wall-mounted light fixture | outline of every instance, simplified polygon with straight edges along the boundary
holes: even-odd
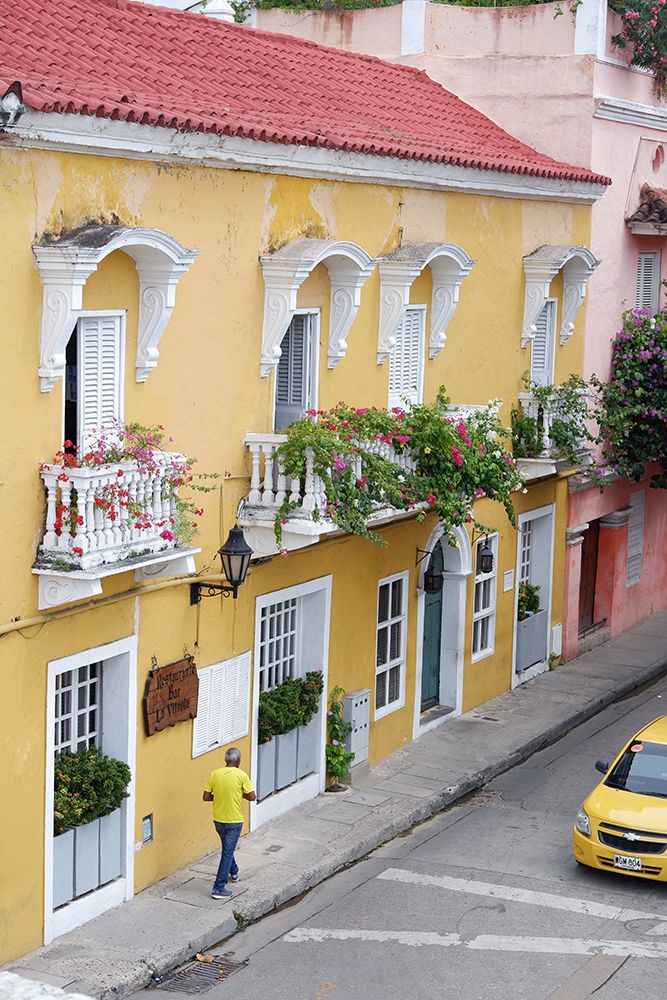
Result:
[[[480,571],[483,573],[489,573],[493,572],[494,562],[494,558],[493,551],[488,542],[488,536],[485,536],[485,544],[480,555]]]
[[[430,595],[434,595],[438,593],[442,590],[443,582],[443,575],[442,571],[436,569],[432,562],[428,566],[424,573],[423,580],[423,588],[426,594]],[[432,551],[426,550],[420,550],[417,546],[416,566],[419,566],[422,561],[427,557],[433,555]]]
[[[203,596],[214,596],[219,593],[223,596],[233,595],[236,600],[238,588],[244,583],[252,554],[252,549],[246,543],[241,529],[236,525],[230,530],[226,543],[217,551],[221,558],[223,570],[229,584],[222,584],[202,582],[198,582],[190,584],[190,604],[194,605],[200,602]]]

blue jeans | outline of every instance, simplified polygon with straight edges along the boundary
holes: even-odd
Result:
[[[234,858],[234,852],[242,830],[243,823],[225,823],[214,821],[215,828],[220,837],[222,846],[221,857],[213,891],[220,891],[226,886],[229,876],[238,874],[238,867]]]

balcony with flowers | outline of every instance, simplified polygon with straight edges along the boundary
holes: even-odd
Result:
[[[474,520],[474,501],[484,495],[503,504],[513,521],[512,492],[523,484],[504,442],[507,433],[497,417],[499,401],[494,400],[486,406],[454,407],[442,388],[434,403],[390,409],[358,409],[342,403],[328,411],[310,411],[280,434],[247,433],[244,440],[251,460],[250,491],[240,507],[238,521],[256,557],[281,554],[313,544],[335,532],[350,532],[384,545],[377,529],[383,524],[415,514],[422,519],[427,509],[435,512],[448,529]]]
[[[584,468],[590,464],[592,454],[585,445],[592,439],[586,428],[588,413],[586,383],[578,376],[573,375],[559,386],[541,386],[524,375],[524,382],[527,391],[518,393],[519,407],[514,407],[511,412],[513,452],[519,473],[525,481],[553,475],[564,469],[578,466]]]
[[[192,471],[192,462],[183,455],[163,450],[163,427],[147,428],[133,424],[109,426],[89,435],[81,452],[68,440],[52,461],[38,466],[46,494],[45,531],[31,572],[39,576],[39,609],[43,609],[100,594],[102,577],[132,570],[137,581],[195,571],[194,554],[201,550],[187,544],[197,530],[196,518],[204,512],[183,496],[185,489],[209,490]]]

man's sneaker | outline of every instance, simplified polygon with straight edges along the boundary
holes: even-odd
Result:
[[[218,891],[214,890],[213,889],[212,896],[213,899],[225,899],[233,896],[232,892],[224,888]]]
[[[230,874],[229,878],[231,882],[235,883],[237,882],[239,878],[239,874],[237,873],[235,874]]]

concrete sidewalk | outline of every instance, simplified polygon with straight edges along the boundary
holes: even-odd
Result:
[[[662,612],[631,628],[618,637],[441,726],[380,761],[345,793],[321,795],[242,838],[237,855],[241,876],[229,901],[214,901],[210,894],[220,852],[207,856],[138,894],[134,899],[13,963],[11,971],[67,990],[99,998],[122,997],[233,934],[245,921],[259,918],[400,833],[432,815],[552,742],[614,701],[667,672],[667,612]]]

